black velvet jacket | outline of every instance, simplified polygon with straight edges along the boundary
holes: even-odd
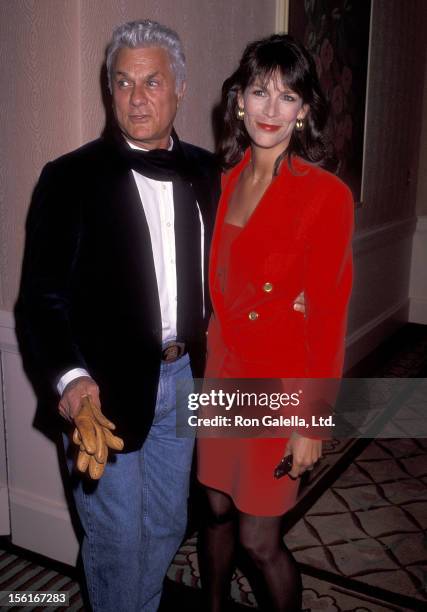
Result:
[[[100,387],[103,412],[116,423],[118,435],[125,439],[125,451],[134,450],[142,445],[152,422],[160,368],[162,327],[156,277],[148,225],[133,176],[120,157],[112,140],[100,138],[46,165],[35,189],[27,221],[27,234],[21,287],[16,309],[17,330],[26,364],[34,363],[38,372],[54,387],[62,374],[75,367],[85,367]],[[205,262],[206,266],[220,187],[219,172],[212,154],[198,147],[181,142],[184,153],[194,172],[193,185],[205,226]],[[200,329],[200,342],[190,347],[190,356],[194,375],[202,376],[205,347],[205,329]]]

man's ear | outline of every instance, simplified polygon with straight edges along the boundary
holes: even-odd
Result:
[[[186,84],[185,80],[182,84],[180,91],[178,91],[177,95],[178,101],[178,105],[179,105],[183,98],[185,94],[186,88]]]

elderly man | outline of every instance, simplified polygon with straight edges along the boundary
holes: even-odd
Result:
[[[65,423],[75,424],[87,397],[116,425],[116,433],[124,440],[124,450],[107,463],[102,478],[94,482],[80,477],[73,491],[84,533],[82,553],[90,600],[94,611],[157,611],[164,577],[184,534],[193,440],[175,437],[175,382],[202,374],[208,298],[204,288],[208,249],[219,191],[219,175],[211,153],[180,141],[172,126],[185,90],[185,58],[177,33],[155,22],[146,20],[127,23],[115,29],[107,54],[107,68],[116,126],[110,136],[96,140],[46,165],[35,190],[27,224],[27,240],[20,296],[17,307],[18,324],[26,328],[34,358],[60,394],[59,409]]]

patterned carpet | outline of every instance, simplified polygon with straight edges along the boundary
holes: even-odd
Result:
[[[376,594],[386,602],[400,605],[400,609],[427,609],[427,440],[423,439],[374,440],[357,459],[319,499],[300,521],[290,530],[285,539],[300,563],[325,571],[339,578],[347,578],[346,583],[361,592]]]
[[[427,610],[427,438],[367,440],[332,440],[327,443],[324,460],[303,485],[298,506],[285,517],[286,528],[285,541],[301,565],[303,573],[303,609],[308,612],[369,612]],[[75,570],[11,547],[6,539],[0,539],[0,590],[64,590],[70,594],[69,607],[14,607],[13,610],[85,610]],[[350,372],[348,376],[405,377],[427,377],[427,326],[407,325],[365,361],[363,366]],[[199,582],[196,548],[197,534],[193,533],[184,543],[177,554],[169,571],[161,612],[172,612],[178,608],[190,612],[201,612]],[[255,609],[256,603],[248,582],[240,572],[236,572],[231,586],[235,612]],[[12,609],[0,606],[0,610]]]
[[[374,440],[335,482],[285,535],[285,541],[302,567],[304,588],[303,605],[304,610],[320,610],[337,611],[427,610],[427,439]],[[194,535],[181,548],[169,572],[169,576],[190,586],[200,586]],[[235,574],[232,586],[232,598],[247,606],[255,607],[255,600],[246,580],[240,572]]]
[[[0,605],[0,610],[38,610],[65,610],[72,612],[84,610],[78,582],[67,575],[68,571],[64,566],[61,570],[49,568],[46,564],[30,560],[31,556],[25,551],[10,552],[6,539],[0,537],[0,591],[65,591],[69,597],[69,607],[25,607],[17,606],[12,608]]]

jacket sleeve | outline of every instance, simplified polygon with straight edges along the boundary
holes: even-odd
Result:
[[[77,367],[85,368],[86,364],[77,346],[73,332],[70,315],[70,299],[81,234],[81,205],[73,196],[72,176],[65,177],[63,172],[53,163],[44,168],[34,191],[26,226],[26,238],[20,291],[15,311],[17,332],[24,355],[24,360],[35,362],[39,371],[45,376],[50,384],[55,387],[60,376],[67,371]]]
[[[337,187],[327,194],[313,221],[307,247],[305,266],[306,330],[307,377],[339,378],[342,373],[347,315],[352,283],[352,257],[351,244],[353,229],[354,206],[351,193],[342,183],[337,183]]]
[[[347,315],[352,283],[352,257],[351,244],[353,228],[354,207],[351,193],[343,183],[336,182],[331,190],[322,196],[323,201],[314,214],[307,238],[304,289],[306,305],[305,336],[306,361],[302,415],[310,426],[303,435],[318,438],[328,438],[333,430],[311,427],[313,416],[319,423],[319,417],[326,417],[332,414],[343,369]]]

